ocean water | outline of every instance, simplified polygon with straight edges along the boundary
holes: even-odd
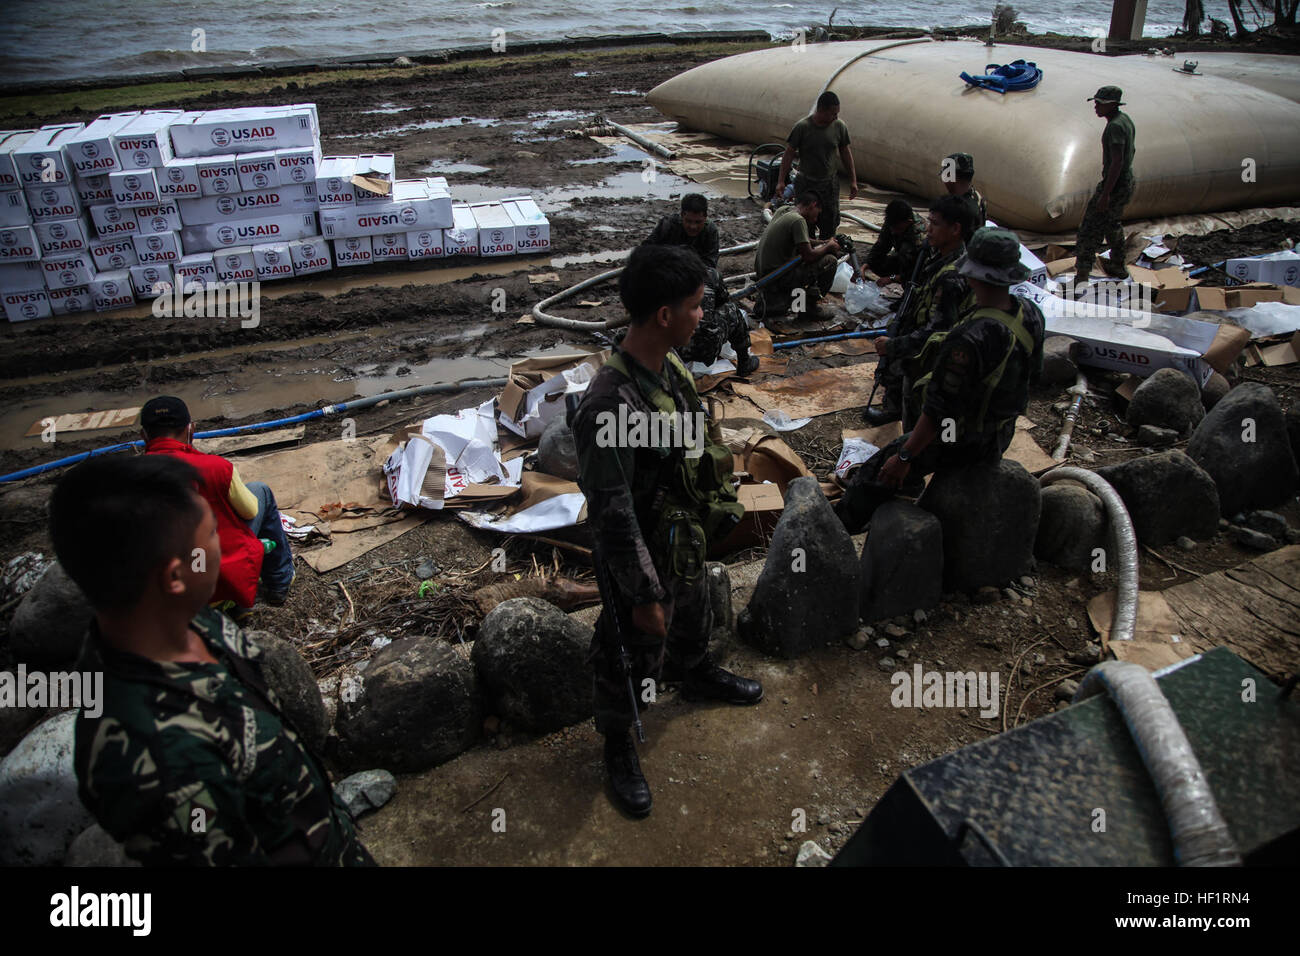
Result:
[[[836,6],[835,24],[926,27],[987,23],[996,0],[945,2],[941,0],[900,0],[884,3],[831,0],[668,0],[652,5],[640,0],[600,0],[595,4],[578,0],[388,0],[366,5],[300,0],[8,0],[0,30],[0,80],[29,81],[97,77],[205,66],[249,65],[276,60],[443,48],[505,40],[533,40],[595,35],[733,29],[763,29],[777,37],[812,23],[823,24]],[[1112,12],[1108,0],[1027,0],[1013,4],[1031,31],[1104,36]],[[1149,0],[1144,35],[1166,37],[1181,24],[1184,0]],[[1228,20],[1227,0],[1205,0],[1206,15]]]

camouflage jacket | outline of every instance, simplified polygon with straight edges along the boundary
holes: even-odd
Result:
[[[357,837],[352,818],[335,796],[325,770],[290,723],[263,677],[259,649],[221,612],[205,607],[190,623],[220,664],[161,662],[114,649],[102,641],[93,623],[80,667],[105,673],[103,713],[97,718],[78,715],[74,759],[81,800],[105,830],[124,845],[128,855],[147,865],[361,865],[374,863]]]
[[[956,322],[959,315],[974,304],[973,296],[964,278],[952,266],[965,252],[965,245],[960,244],[946,255],[935,249],[921,267],[907,316],[899,316],[895,334],[890,337],[886,354],[892,359],[905,360],[916,355],[929,337],[936,332],[951,328]]]
[[[661,219],[644,243],[682,246],[695,251],[707,266],[716,268],[719,260],[720,250],[720,239],[718,227],[712,220],[707,221],[701,232],[695,236],[691,236],[686,233],[680,214],[672,214]]]
[[[967,202],[971,210],[973,218],[972,227],[972,234],[979,229],[984,227],[987,220],[987,202],[979,191],[972,186],[968,191],[959,197]]]
[[[895,236],[889,228],[882,228],[866,259],[866,266],[881,277],[898,276],[905,282],[911,277],[912,271],[926,239],[926,225],[919,215],[913,214],[913,220],[901,237]]]

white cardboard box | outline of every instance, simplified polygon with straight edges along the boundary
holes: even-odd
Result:
[[[299,104],[291,106],[282,106],[211,110],[172,125],[169,133],[177,156],[209,156],[224,153],[237,154],[294,147],[309,147],[319,142],[319,127],[314,105]]]
[[[182,253],[181,244],[175,231],[166,233],[143,235],[133,235],[132,240],[140,265],[148,265],[177,262],[181,257]]]
[[[202,252],[267,242],[284,242],[319,234],[316,213],[298,213],[184,227],[181,232],[181,240],[187,252]]]
[[[369,265],[372,261],[372,241],[370,236],[344,238],[334,240],[334,254],[336,263],[340,267],[359,265]]]
[[[383,234],[372,237],[372,258],[374,262],[383,261],[408,260],[407,233],[394,233],[392,234]]]
[[[322,210],[355,205],[356,196],[350,180],[355,170],[357,157],[353,156],[324,156],[317,166],[316,180],[318,199]]]
[[[515,226],[515,241],[516,251],[520,253],[535,253],[549,251],[551,247],[549,222],[532,199],[526,196],[514,198],[503,199],[502,204]]]
[[[278,168],[275,151],[271,149],[237,155],[236,164],[241,190],[247,192],[273,189],[279,185]]]
[[[84,128],[84,124],[43,126],[12,150],[12,160],[21,186],[61,185],[70,182],[72,173],[65,146],[68,140]]]
[[[17,189],[0,192],[0,226],[17,226],[28,225],[32,223],[32,218],[25,191],[21,189]]]
[[[207,252],[184,256],[175,265],[175,278],[183,293],[193,284],[205,287],[218,281],[213,252]]]
[[[160,202],[159,189],[155,173],[153,168],[126,170],[109,174],[109,181],[113,191],[114,205],[121,207],[157,206]]]
[[[399,180],[394,185],[394,200],[386,203],[363,203],[331,209],[320,208],[321,234],[329,238],[345,238],[357,236],[369,236],[447,227],[454,223],[449,198],[444,204],[442,196],[430,196],[424,180]]]
[[[446,256],[458,255],[478,256],[479,252],[479,234],[476,220],[470,206],[464,203],[453,203],[453,226],[443,231],[443,242]]]
[[[250,282],[256,280],[256,268],[251,244],[226,249],[212,253],[218,281],[225,282]]]
[[[91,241],[87,224],[81,217],[63,220],[47,221],[34,224],[34,229],[44,257],[58,257],[80,252],[88,251]]]
[[[47,295],[52,313],[56,315],[65,314],[74,314],[91,310],[94,306],[89,286],[53,289],[48,291]]]
[[[89,285],[94,311],[101,312],[134,305],[135,301],[128,270],[120,270],[112,272],[101,273],[94,278]]]
[[[291,278],[295,275],[288,242],[272,243],[256,244],[252,246],[257,281],[266,281]]]
[[[409,260],[445,258],[448,254],[444,248],[443,237],[444,230],[438,229],[407,232],[406,237]]]
[[[79,176],[75,177],[78,198],[84,208],[96,205],[111,205],[113,201],[113,193],[107,174],[101,176],[83,177]]]
[[[115,205],[97,205],[89,207],[89,211],[99,238],[107,238],[123,236],[135,236],[138,232],[138,222],[132,208],[120,208]]]
[[[28,209],[33,222],[47,221],[71,218],[80,214],[82,209],[77,190],[72,183],[61,185],[49,185],[24,189]]]
[[[163,263],[151,265],[137,265],[128,270],[137,299],[150,299],[172,290],[175,277],[171,265]]]
[[[86,177],[102,175],[121,170],[122,166],[112,140],[112,135],[140,116],[139,110],[121,113],[103,114],[79,132],[69,137],[66,147],[67,155],[73,169],[78,176]]]
[[[222,196],[240,192],[237,160],[233,154],[224,154],[201,159],[195,161],[200,183],[200,192],[202,196]]]
[[[321,161],[321,151],[318,143],[311,146],[283,148],[274,151],[277,166],[279,183],[283,185],[315,183]]]
[[[47,288],[69,288],[88,284],[96,274],[93,264],[93,260],[89,253],[84,252],[68,256],[42,259],[41,263]]]
[[[181,219],[176,201],[164,201],[155,206],[134,208],[138,224],[138,234],[143,235],[170,232],[178,232],[182,227]]]
[[[180,218],[183,224],[189,226],[226,222],[234,220],[300,213],[313,213],[318,208],[315,183],[311,182],[255,192],[246,192],[179,201]]]
[[[501,202],[489,202],[470,205],[478,228],[479,254],[486,257],[511,255],[515,253],[515,225]]]
[[[26,321],[49,316],[52,314],[46,289],[26,290],[3,293],[3,305],[6,316],[10,322]]]
[[[388,194],[377,193],[353,183],[352,188],[358,204],[381,203],[388,202],[395,198],[396,169],[395,154],[361,154],[356,157],[353,175],[362,175],[383,180],[389,184]]]
[[[1264,282],[1276,285],[1300,286],[1300,255],[1292,251],[1283,251],[1264,258],[1241,258],[1228,260],[1224,267],[1228,275],[1239,282]]]
[[[200,197],[202,193],[198,164],[200,160],[192,159],[171,159],[156,174],[160,198],[175,199],[191,199]]]
[[[89,247],[96,269],[101,272],[113,272],[125,270],[139,263],[131,237],[128,235],[92,241]]]
[[[38,260],[30,262],[8,263],[0,264],[0,292],[25,291],[45,288],[43,271]]]
[[[111,134],[110,138],[122,170],[143,170],[163,167],[167,161],[175,158],[168,132],[170,125],[186,114],[180,110],[155,110],[144,112]]]
[[[296,276],[298,276],[332,270],[333,264],[329,243],[320,235],[289,242],[290,255]]]
[[[13,150],[20,146],[35,134],[36,130],[17,130],[13,131],[0,131],[0,191],[21,189],[22,184],[14,164]]]
[[[14,262],[35,261],[40,258],[39,244],[33,226],[14,226],[0,229],[0,262]]]

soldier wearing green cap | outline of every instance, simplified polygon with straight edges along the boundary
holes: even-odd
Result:
[[[957,264],[957,272],[967,281],[976,302],[962,314],[953,329],[932,335],[908,366],[909,398],[920,411],[914,427],[863,464],[853,475],[835,510],[850,533],[859,532],[875,511],[901,488],[918,491],[921,477],[934,472],[999,460],[1014,436],[1015,421],[1028,405],[1028,389],[1041,370],[1045,320],[1031,300],[1010,294],[1010,287],[1028,278],[1030,269],[1021,263],[1018,237],[1009,231],[987,227],[977,230]]]
[[[1098,251],[1104,243],[1109,246],[1110,256],[1103,264],[1104,272],[1115,278],[1128,278],[1124,255],[1124,235],[1121,221],[1125,207],[1132,197],[1135,183],[1132,168],[1135,146],[1135,129],[1132,120],[1118,109],[1122,104],[1122,91],[1116,86],[1103,86],[1088,100],[1093,101],[1096,115],[1108,120],[1102,136],[1102,178],[1086,209],[1078,230],[1075,283],[1076,290],[1083,288],[1088,281]]]
[[[987,203],[983,196],[973,187],[974,163],[972,154],[959,152],[946,157],[942,166],[940,177],[948,194],[957,196],[967,202],[971,211],[972,229],[982,228],[987,220]]]

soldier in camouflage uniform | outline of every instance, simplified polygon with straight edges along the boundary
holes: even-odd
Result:
[[[1121,220],[1125,207],[1132,197],[1135,186],[1132,165],[1135,152],[1135,128],[1130,118],[1119,110],[1123,94],[1117,86],[1102,86],[1092,98],[1096,115],[1107,120],[1102,139],[1102,178],[1087,206],[1078,230],[1075,283],[1076,293],[1086,287],[1099,249],[1104,244],[1109,245],[1110,255],[1103,263],[1103,270],[1111,277],[1123,279],[1129,275],[1125,261],[1125,239]]]
[[[908,361],[918,353],[932,334],[951,328],[962,311],[973,302],[967,283],[957,270],[956,263],[966,252],[963,237],[969,234],[969,204],[959,196],[945,195],[932,202],[927,225],[928,257],[923,263],[906,314],[896,316],[889,326],[887,336],[875,339],[875,349],[880,358],[877,376],[885,391],[884,404],[878,408],[868,408],[864,416],[869,425],[878,426],[907,417],[904,398],[908,391],[904,370]],[[909,428],[912,422],[905,420],[904,427]]]
[[[906,200],[896,199],[887,204],[883,226],[867,257],[862,273],[869,269],[881,278],[882,285],[892,281],[908,281],[926,240],[926,221],[914,212],[910,204]]]
[[[220,570],[220,544],[212,511],[195,489],[198,473],[181,461],[167,456],[90,458],[63,478],[51,499],[51,536],[61,564],[96,608],[80,667],[105,674],[102,714],[96,718],[78,714],[74,761],[82,803],[131,857],[147,865],[373,865],[344,806],[336,799],[324,767],[285,714],[263,674],[260,649],[219,612],[206,606]]]
[[[685,363],[698,362],[711,366],[717,359],[724,343],[730,343],[737,354],[737,369],[741,375],[747,375],[758,369],[759,359],[750,354],[750,331],[745,317],[736,301],[731,301],[720,273],[715,268],[708,268],[704,295],[701,305],[703,316],[689,343],[677,351]]]
[[[1020,262],[1020,243],[1013,232],[986,227],[974,233],[965,255],[957,260],[957,272],[969,283],[975,302],[950,330],[934,333],[908,365],[907,374],[918,413],[915,424],[856,470],[835,509],[850,534],[860,531],[880,505],[892,498],[899,489],[918,494],[922,477],[933,472],[999,461],[1013,438],[1016,419],[1027,407],[1029,386],[1041,372],[1045,319],[1031,300],[1011,295],[1009,288],[1029,277],[1029,269]]]
[[[707,199],[702,195],[693,193],[682,196],[680,213],[663,217],[644,243],[683,246],[696,252],[708,267],[717,268],[720,254],[720,240],[718,226],[707,218],[708,210]]]
[[[620,280],[620,296],[632,319],[626,337],[597,375],[569,419],[579,456],[579,484],[586,498],[597,560],[607,570],[609,587],[591,646],[596,727],[605,737],[605,761],[616,802],[630,814],[644,816],[653,804],[631,736],[632,709],[620,648],[628,653],[632,685],[641,704],[646,680],[681,679],[685,698],[747,704],[761,700],[762,685],[730,673],[712,662],[707,647],[713,619],[704,569],[708,546],[725,538],[743,514],[732,485],[731,452],[708,437],[702,408],[691,376],[671,349],[685,346],[699,321],[705,271],[698,258],[684,249],[643,245],[632,252]],[[695,428],[679,427],[670,437],[636,428],[656,414],[689,417]]]
[[[946,157],[944,165],[941,170],[941,179],[948,194],[957,196],[967,203],[971,212],[971,230],[963,238],[968,241],[975,230],[984,227],[987,220],[987,204],[980,192],[973,187],[974,168],[973,157],[967,153],[954,153]]]

